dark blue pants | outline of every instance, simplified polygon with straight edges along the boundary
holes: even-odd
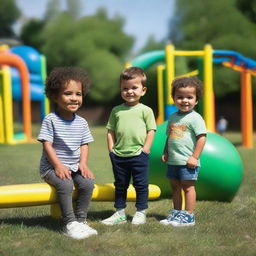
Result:
[[[121,209],[126,207],[127,192],[130,182],[132,176],[133,181],[133,185],[135,189],[136,193],[136,202],[135,207],[136,205],[137,210],[143,210],[148,208],[148,169],[149,155],[143,152],[140,155],[132,157],[121,157],[117,156],[112,152],[110,152],[110,157],[112,164],[115,180],[114,184],[115,186],[115,201],[114,208]]]

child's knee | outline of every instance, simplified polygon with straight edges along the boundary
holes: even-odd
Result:
[[[73,192],[74,184],[72,180],[65,179],[61,182],[60,182],[57,184],[56,185],[57,190],[64,193],[71,193]]]
[[[94,180],[90,179],[89,178],[86,186],[87,190],[92,191],[93,191],[95,187],[94,184]]]
[[[182,184],[182,188],[185,193],[194,192],[195,190],[195,188],[194,184]]]
[[[86,179],[88,178],[84,179],[82,183],[77,184],[78,189],[80,190],[84,190],[88,192],[92,192],[93,191],[95,186],[94,185],[94,180],[90,179]]]

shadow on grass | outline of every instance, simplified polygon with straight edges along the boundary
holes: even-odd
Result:
[[[57,231],[61,230],[63,227],[63,223],[61,219],[62,218],[57,219],[53,218],[50,216],[42,216],[38,217],[10,217],[2,218],[0,219],[0,223],[4,224],[17,225],[22,225],[28,227],[39,227],[37,226],[43,227],[50,230]],[[102,211],[89,211],[88,214],[87,218],[89,222],[94,221],[98,222],[111,216],[114,212],[113,210],[106,210]],[[158,214],[154,214],[150,213],[146,215],[149,218],[153,218],[159,221],[165,218],[166,218],[166,216]],[[127,217],[128,221],[132,220],[132,216],[128,214],[127,213]]]
[[[156,214],[147,214],[147,217],[151,218],[149,217],[156,219],[158,221],[165,219],[167,216],[168,215]]]
[[[18,225],[22,225],[28,227],[34,227],[39,226],[52,230],[57,231],[61,229],[62,227],[62,223],[61,219],[54,219],[50,216],[43,216],[41,217],[18,217],[10,218],[12,217],[5,218],[1,218],[0,221],[3,224]]]
[[[109,217],[113,214],[114,214],[114,211],[112,210],[104,210],[102,211],[89,211],[88,214],[88,220],[93,221],[100,221]]]
[[[106,210],[104,211],[98,211],[88,212],[88,220],[91,221],[100,221],[111,216],[114,212],[113,210]],[[148,213],[147,216],[147,218],[153,218],[159,221],[166,218],[168,216],[159,214]],[[128,214],[127,215],[127,219],[130,220],[134,217],[133,216]]]
[[[39,217],[10,217],[2,218],[0,219],[0,223],[4,224],[17,225],[22,225],[28,227],[33,227],[40,226],[45,228],[51,230],[57,231],[63,228],[63,223],[61,218],[57,219],[50,216],[41,216]],[[108,210],[104,211],[92,211],[88,212],[87,220],[91,221],[100,221],[111,216],[114,212],[115,211]]]
[[[242,143],[240,142],[232,142],[233,146],[238,147],[242,146]]]

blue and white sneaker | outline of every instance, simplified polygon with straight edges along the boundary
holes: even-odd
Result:
[[[193,213],[191,214],[190,215],[187,211],[183,210],[178,213],[171,223],[171,225],[177,227],[194,226],[195,224],[195,218]]]
[[[166,219],[161,220],[160,223],[164,225],[172,225],[172,221],[174,221],[176,216],[179,214],[180,210],[173,209],[171,210],[170,211],[170,212]]]

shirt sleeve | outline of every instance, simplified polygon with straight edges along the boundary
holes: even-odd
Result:
[[[145,116],[146,118],[146,125],[147,131],[152,130],[156,130],[156,124],[154,114],[151,108],[148,108],[148,109]]]
[[[84,120],[84,124],[83,125],[84,129],[83,130],[83,134],[81,142],[81,145],[87,144],[93,141],[94,141],[93,137],[89,128],[88,124],[86,120]]]
[[[193,124],[193,128],[196,136],[198,136],[202,134],[206,134],[207,133],[207,129],[206,128],[205,122],[201,116],[201,114],[200,116],[198,113],[197,118],[195,118],[195,122]]]
[[[53,125],[51,119],[50,120],[49,116],[46,116],[43,121],[41,127],[37,140],[41,142],[46,141],[53,142]]]

